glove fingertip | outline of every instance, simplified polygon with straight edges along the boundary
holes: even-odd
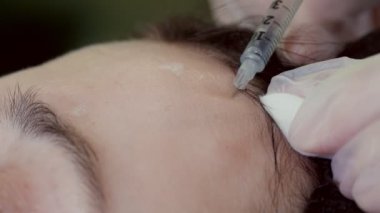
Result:
[[[328,159],[332,159],[333,155],[333,154],[330,153],[330,150],[325,148],[321,142],[318,137],[314,137],[312,132],[310,130],[306,132],[305,128],[299,129],[298,130],[292,127],[290,133],[289,131],[288,141],[290,145],[294,150],[302,155],[309,157],[316,157]]]
[[[279,46],[277,53],[279,57],[283,62],[283,63],[296,66],[308,64],[336,57],[342,50],[346,44],[344,42],[340,42],[339,38],[336,38],[334,34],[331,33],[327,30],[319,26],[315,26],[315,24],[303,24],[298,27],[294,27],[288,31],[283,40]]]

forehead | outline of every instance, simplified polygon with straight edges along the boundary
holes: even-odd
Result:
[[[159,127],[157,131],[162,132],[164,125],[168,132],[178,124],[184,121],[200,122],[204,125],[211,123],[215,117],[225,129],[231,123],[231,127],[243,124],[247,130],[252,127],[257,130],[256,123],[260,124],[265,121],[263,111],[245,95],[236,91],[232,84],[234,76],[232,70],[217,58],[217,54],[213,51],[196,47],[152,41],[132,41],[92,46],[69,54],[40,66],[19,72],[13,75],[5,77],[0,80],[0,87],[5,91],[17,84],[24,90],[30,87],[38,88],[42,101],[46,102],[59,114],[68,119],[83,124],[78,127],[83,133],[92,132],[87,128],[93,127],[99,130],[87,137],[97,137],[98,132],[102,133],[99,137],[106,138],[113,135],[113,131],[125,132],[127,123],[130,130],[134,128],[138,132],[145,117],[149,117],[149,122]],[[108,131],[112,123],[113,130]],[[213,128],[218,127],[214,121]],[[226,131],[217,134],[228,133]]]
[[[39,83],[44,82],[48,84],[58,83],[61,81],[73,81],[73,83],[89,81],[96,81],[100,78],[107,78],[103,81],[119,78],[127,83],[132,80],[135,84],[148,85],[155,79],[160,80],[165,77],[171,83],[198,83],[221,89],[229,88],[229,91],[234,90],[230,81],[234,73],[218,59],[219,54],[215,51],[190,45],[172,44],[154,41],[140,41],[118,42],[91,46],[75,51],[41,66],[17,73],[10,78],[6,78],[6,83],[13,80],[23,79],[28,78],[31,83],[34,81]]]
[[[229,212],[234,199],[247,201],[250,207],[263,200],[270,200],[271,194],[267,188],[274,170],[274,159],[271,135],[266,124],[267,120],[259,105],[246,95],[236,91],[232,84],[234,76],[232,70],[218,59],[214,51],[182,45],[147,41],[134,41],[94,46],[77,51],[40,66],[23,71],[0,79],[0,89],[13,88],[15,84],[19,84],[22,90],[31,87],[37,88],[39,93],[38,99],[44,102],[63,120],[70,124],[89,142],[99,159],[99,171],[104,189],[109,198],[109,206],[116,211],[128,206],[136,205],[144,201],[144,205],[135,208],[148,208],[164,203],[176,203],[178,207],[188,206],[190,210],[206,200],[208,206]]]

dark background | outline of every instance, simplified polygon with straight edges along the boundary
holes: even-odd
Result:
[[[69,51],[89,44],[115,40],[126,39],[131,36],[132,32],[142,28],[148,24],[160,21],[173,16],[189,16],[198,17],[204,19],[209,19],[208,4],[206,0],[1,0],[0,7],[0,76],[16,70],[36,65],[65,53]]]

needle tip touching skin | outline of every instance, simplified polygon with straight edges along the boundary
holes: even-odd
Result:
[[[261,71],[262,70],[257,70],[257,65],[251,60],[245,60],[240,67],[234,80],[234,83],[235,87],[241,90],[244,90],[252,79],[254,79],[255,76],[257,72]]]

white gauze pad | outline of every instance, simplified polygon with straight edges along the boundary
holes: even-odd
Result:
[[[316,63],[285,72],[272,78],[267,94],[259,98],[260,99],[266,110],[271,116],[277,124],[285,136],[289,139],[289,133],[292,123],[295,118],[305,99],[319,85],[335,73],[356,60],[344,57]],[[292,146],[294,149],[302,154],[310,156],[310,154],[303,152]]]
[[[291,94],[281,93],[274,93],[272,94],[266,95],[260,98],[261,102],[263,103],[266,110],[271,116],[277,124],[285,136],[288,137],[290,127],[297,113],[303,102],[303,99],[297,96]]]

